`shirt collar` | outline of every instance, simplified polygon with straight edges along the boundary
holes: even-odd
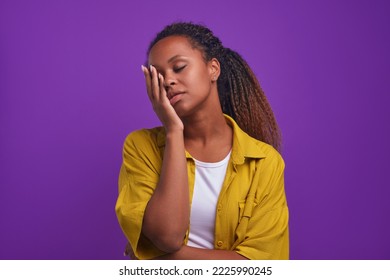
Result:
[[[232,154],[231,156],[234,164],[242,164],[245,162],[245,158],[265,158],[266,154],[262,151],[261,146],[259,141],[250,136],[240,128],[233,118],[225,114],[225,118],[227,122],[233,129],[233,143]]]
[[[261,146],[259,141],[253,138],[243,131],[234,120],[234,119],[229,116],[224,114],[226,121],[233,129],[233,144],[231,157],[233,162],[234,163],[239,165],[244,163],[246,158],[265,158],[266,154],[262,151]],[[157,144],[160,148],[165,146],[165,130],[161,129],[157,135]],[[186,150],[186,158],[192,158],[190,154]]]

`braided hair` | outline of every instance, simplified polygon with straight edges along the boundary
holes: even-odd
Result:
[[[281,147],[281,138],[280,131],[272,110],[262,89],[254,73],[244,59],[236,52],[223,46],[219,38],[216,37],[211,30],[202,25],[189,22],[178,22],[167,26],[160,32],[156,36],[149,46],[147,53],[148,54],[153,46],[162,39],[167,37],[176,35],[188,38],[191,45],[195,48],[201,51],[206,62],[210,61],[212,58],[216,58],[220,63],[221,67],[221,72],[217,82],[218,93],[222,109],[224,113],[232,117],[237,123],[241,129],[251,136],[272,146],[279,151]]]

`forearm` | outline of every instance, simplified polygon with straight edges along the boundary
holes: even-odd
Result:
[[[145,212],[142,231],[145,236],[147,237],[160,249],[167,252],[172,252],[178,250],[181,246],[187,229],[189,224],[189,197],[187,167],[185,153],[184,140],[182,131],[175,131],[166,135],[166,143],[160,178],[159,182],[148,204]]]
[[[196,248],[184,245],[178,251],[164,255],[160,257],[156,258],[156,260],[247,260],[246,258],[239,254],[234,251],[225,250],[205,249]]]

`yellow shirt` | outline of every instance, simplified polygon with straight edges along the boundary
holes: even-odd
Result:
[[[226,121],[233,129],[233,143],[231,156],[226,173],[225,179],[218,199],[215,226],[214,249],[233,250],[249,259],[289,259],[288,211],[284,187],[284,162],[281,156],[272,146],[251,137],[241,130],[232,118],[225,114]],[[159,179],[165,143],[165,131],[163,127],[140,130],[130,133],[125,140],[123,152],[123,162],[119,177],[119,194],[115,209],[119,223],[137,258],[142,259],[149,259],[166,254],[154,246],[141,232],[144,213],[146,206],[156,187]],[[190,154],[186,152],[188,176],[190,192],[190,204],[192,199],[195,171],[195,163]],[[189,230],[182,243],[187,244]]]

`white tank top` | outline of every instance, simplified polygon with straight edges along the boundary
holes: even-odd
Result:
[[[215,221],[217,201],[223,184],[231,152],[222,161],[213,163],[203,162],[194,159],[195,163],[195,176],[194,189],[191,208],[189,237],[187,245],[194,247],[212,249],[214,248],[214,241]]]

